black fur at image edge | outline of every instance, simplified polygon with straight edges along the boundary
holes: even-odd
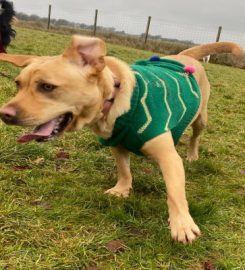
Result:
[[[4,0],[0,0],[0,53],[4,52],[5,53],[6,53],[6,49],[9,44],[10,44],[11,40],[11,38],[14,38],[16,34],[16,32],[11,26],[11,22],[14,16],[15,16],[15,12],[12,3]]]

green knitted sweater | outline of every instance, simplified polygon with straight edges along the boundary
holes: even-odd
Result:
[[[140,150],[145,143],[153,138],[170,130],[176,145],[183,132],[190,123],[198,110],[200,103],[200,89],[193,75],[184,72],[184,65],[176,61],[167,59],[162,59],[158,61],[142,60],[135,63],[131,67],[135,74],[136,79],[136,83],[131,100],[131,107],[128,112],[117,118],[111,137],[107,139],[99,138],[100,143],[106,146],[115,146],[120,145],[124,147],[135,154],[142,155]]]

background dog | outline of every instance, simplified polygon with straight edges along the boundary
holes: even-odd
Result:
[[[12,28],[11,24],[15,15],[15,12],[12,3],[9,2],[4,0],[1,0],[0,3],[0,53],[5,52],[7,47],[10,43],[12,38],[14,38],[16,34],[16,31],[13,29]]]

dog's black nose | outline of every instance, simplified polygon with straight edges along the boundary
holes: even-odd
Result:
[[[3,121],[7,124],[16,124],[17,122],[17,111],[14,107],[10,106],[7,106],[0,109],[0,117],[2,120]]]

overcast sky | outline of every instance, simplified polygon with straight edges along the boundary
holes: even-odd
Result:
[[[62,18],[76,22],[93,24],[94,10],[98,8],[99,12],[98,24],[105,26],[109,26],[132,33],[144,33],[146,22],[148,15],[152,16],[152,21],[150,33],[164,35],[164,31],[168,37],[198,40],[201,42],[208,42],[215,38],[217,28],[221,24],[224,29],[222,38],[239,42],[245,45],[245,0],[150,0],[58,0],[14,0],[14,5],[17,12],[24,12],[28,14],[36,14],[40,16],[47,16],[48,4],[53,4],[52,15],[55,18]]]

